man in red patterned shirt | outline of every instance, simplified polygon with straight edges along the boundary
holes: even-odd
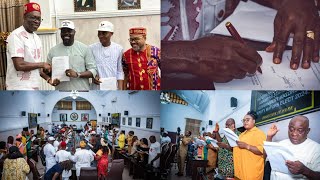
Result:
[[[146,44],[146,29],[142,27],[138,27],[136,28],[131,28],[129,31],[130,38],[129,41],[132,47],[123,54],[123,67],[125,74],[125,89],[136,90],[160,90],[160,49],[154,46]]]

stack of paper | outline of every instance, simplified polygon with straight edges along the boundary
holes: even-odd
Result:
[[[287,161],[285,160],[295,161],[297,160],[294,156],[292,152],[286,147],[278,143],[274,142],[270,142],[264,141],[264,149],[267,155],[267,157],[269,160],[271,167],[273,171],[282,172],[282,173],[291,174],[287,167],[285,163]]]
[[[224,128],[223,131],[223,132],[226,137],[228,141],[230,146],[233,147],[237,146],[236,140],[237,142],[239,139],[239,138],[232,130],[228,128]]]
[[[218,141],[208,136],[205,136],[205,139],[210,141],[213,146],[215,147],[219,147],[217,144]]]

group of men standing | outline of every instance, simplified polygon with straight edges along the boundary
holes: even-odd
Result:
[[[60,28],[62,42],[50,49],[46,62],[41,62],[41,41],[39,37],[35,32],[39,27],[41,22],[41,11],[40,6],[36,3],[29,3],[25,5],[24,18],[24,23],[10,34],[7,40],[8,44],[7,57],[8,65],[7,69],[6,84],[7,90],[38,90],[40,86],[40,76],[44,79],[57,90],[82,90],[99,89],[99,85],[104,81],[108,81],[110,90],[121,90],[125,89],[136,90],[160,90],[160,48],[146,44],[146,29],[142,27],[134,28],[129,29],[129,43],[133,47],[123,53],[123,46],[111,41],[114,30],[113,24],[105,20],[99,24],[98,33],[99,42],[93,44],[88,46],[74,39],[76,31],[74,23],[68,20],[62,21]],[[69,80],[64,80],[52,77],[52,70],[57,70],[52,68],[52,64],[55,57],[66,57],[69,62],[69,68],[64,71],[65,75]],[[95,85],[90,85],[89,78],[92,78]]]

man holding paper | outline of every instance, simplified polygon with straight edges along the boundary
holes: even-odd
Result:
[[[98,32],[98,37],[100,42],[95,43],[90,46],[95,59],[97,65],[98,75],[94,79],[94,83],[101,86],[93,89],[108,90],[118,90],[116,89],[122,90],[123,88],[124,72],[123,74],[122,61],[123,47],[120,45],[111,41],[111,38],[114,32],[114,25],[110,22],[106,21],[102,21],[99,25]]]
[[[244,127],[246,130],[242,133],[241,133],[239,137],[239,141],[236,142],[238,146],[233,148],[234,168],[235,173],[235,177],[240,179],[251,180],[263,180],[264,168],[263,143],[266,139],[266,135],[259,129],[255,125],[255,119],[257,119],[257,115],[254,111],[250,111],[244,116],[243,123]]]
[[[50,76],[42,72],[41,75],[47,82],[53,86],[55,86],[56,90],[90,90],[89,82],[89,78],[92,78],[96,76],[96,65],[91,51],[88,46],[78,41],[75,41],[74,38],[76,32],[74,22],[67,20],[62,21],[60,29],[61,29],[61,38],[63,42],[57,45],[50,49],[48,56],[47,61],[52,64],[52,75]]]
[[[292,174],[287,174],[279,172],[272,170],[270,178],[274,180],[280,179],[284,179],[288,180],[293,179],[320,179],[320,145],[316,142],[306,137],[310,131],[309,124],[309,119],[304,116],[298,115],[293,118],[290,122],[288,128],[288,133],[289,139],[286,139],[279,142],[279,144],[284,146],[290,149],[297,161],[293,161],[287,160],[286,165],[288,169]],[[276,135],[279,130],[274,123],[269,130],[267,134],[267,141],[272,141],[272,138]]]

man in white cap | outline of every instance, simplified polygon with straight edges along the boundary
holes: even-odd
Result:
[[[48,143],[45,145],[43,150],[44,152],[46,164],[46,172],[53,167],[56,163],[55,157],[56,151],[56,150],[53,145],[53,143],[55,140],[55,138],[53,137],[49,137],[48,139]]]
[[[47,74],[41,71],[41,76],[50,84],[55,87],[56,90],[90,90],[89,79],[96,76],[96,66],[94,58],[91,51],[88,46],[78,41],[74,40],[75,32],[76,34],[74,22],[67,20],[64,21],[62,21],[60,29],[61,31],[61,37],[63,42],[58,44],[52,48],[50,50],[48,55],[47,62],[52,63],[52,59],[55,57],[60,59],[67,55],[66,61],[69,61],[69,69],[65,69],[65,75],[71,79],[68,81],[61,81],[58,79],[53,79]],[[52,70],[55,71],[55,69]]]
[[[114,31],[114,25],[110,22],[106,21],[102,21],[99,25],[98,32],[98,37],[100,42],[95,43],[90,46],[94,56],[97,65],[98,73],[93,82],[98,85],[104,81],[108,81],[110,85],[110,90],[118,90],[116,89],[122,90],[123,88],[124,72],[123,74],[122,61],[123,47],[117,43],[110,41]],[[92,89],[102,89],[96,86]]]

